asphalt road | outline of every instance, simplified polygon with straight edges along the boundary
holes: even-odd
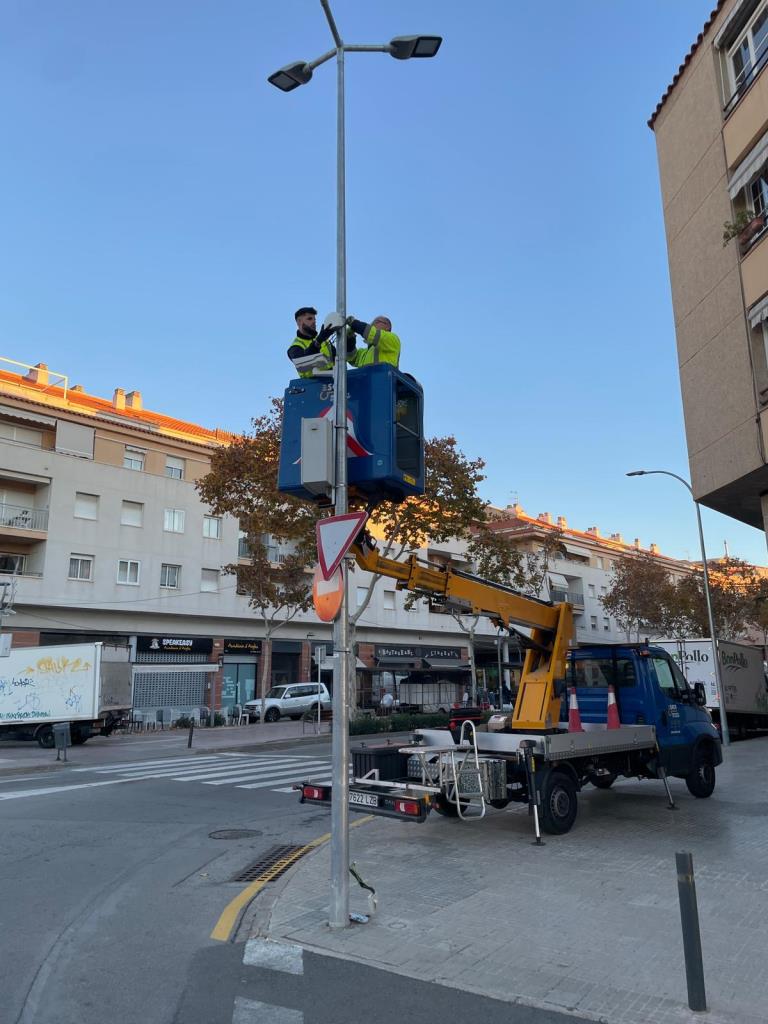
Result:
[[[375,1024],[401,1020],[444,1021],[480,1011],[485,1021],[512,1024],[560,1021],[561,1017],[419,983],[348,962],[309,954],[301,979],[242,962],[253,909],[223,942],[210,937],[225,908],[249,883],[233,880],[244,869],[279,845],[302,846],[329,831],[329,812],[300,805],[288,787],[299,778],[329,776],[330,743],[323,739],[237,751],[163,757],[160,748],[137,747],[134,760],[102,754],[68,768],[0,778],[0,902],[5,926],[0,937],[3,1024],[199,1024],[291,1024],[305,1020],[322,1024],[365,1021]],[[249,833],[240,838],[215,838],[224,830]],[[259,900],[269,900],[268,885]]]

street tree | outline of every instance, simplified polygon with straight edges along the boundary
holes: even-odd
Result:
[[[711,600],[714,623],[719,638],[729,640],[739,639],[752,627],[763,628],[763,623],[768,623],[766,611],[766,599],[768,595],[768,581],[757,571],[756,567],[743,560],[729,556],[708,562]],[[704,584],[703,570],[697,567],[677,584],[679,603],[685,617],[687,636],[709,636],[709,629]]]
[[[601,603],[606,612],[613,617],[630,639],[640,640],[641,633],[648,636],[663,636],[678,623],[676,608],[676,588],[665,566],[654,555],[642,553],[619,558],[615,561],[607,592],[601,599]]]
[[[259,692],[262,702],[263,722],[272,656],[272,640],[276,631],[312,605],[312,581],[306,567],[314,563],[314,526],[318,513],[314,506],[279,493],[276,488],[280,441],[281,403],[273,400],[270,412],[252,421],[252,431],[236,438],[231,444],[216,450],[212,456],[210,472],[196,484],[199,495],[215,515],[231,515],[239,521],[248,560],[223,566],[224,572],[235,576],[238,591],[248,597],[249,605],[263,618],[265,631]],[[278,559],[269,557],[271,545],[280,545],[285,549]]]
[[[273,398],[269,413],[253,420],[251,431],[212,453],[210,473],[196,484],[201,498],[217,515],[228,514],[238,519],[251,555],[251,565],[239,564],[224,566],[224,571],[236,575],[239,588],[263,618],[271,636],[277,628],[311,606],[311,580],[306,571],[316,563],[315,524],[322,514],[314,503],[286,496],[277,490],[282,411],[282,401]],[[382,555],[398,559],[405,553],[417,550],[427,542],[440,543],[457,536],[467,535],[473,522],[484,518],[486,505],[476,491],[483,478],[484,460],[467,458],[452,435],[425,440],[425,493],[399,504],[385,501],[372,510],[368,525],[379,542]],[[352,632],[368,605],[380,576],[375,573],[368,582],[364,599],[350,616]],[[266,557],[269,542],[282,543],[292,553],[277,567]],[[302,588],[298,566],[305,570],[306,590]]]

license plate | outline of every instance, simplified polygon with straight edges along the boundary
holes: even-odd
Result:
[[[359,805],[373,807],[378,807],[379,795],[357,792],[352,791],[349,795],[349,803]]]

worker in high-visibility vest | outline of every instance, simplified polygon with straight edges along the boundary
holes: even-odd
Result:
[[[316,323],[317,310],[312,307],[301,307],[294,313],[298,332],[287,353],[302,378],[312,377],[315,370],[322,371],[332,371],[336,355],[335,346],[329,340],[332,334],[342,326],[341,318],[336,314],[329,315],[318,333]]]
[[[401,348],[400,338],[393,333],[390,319],[385,316],[377,316],[370,325],[351,317],[347,318],[348,331],[358,335],[367,343],[365,348],[351,347],[348,332],[347,361],[357,368],[382,363],[388,363],[398,368]]]

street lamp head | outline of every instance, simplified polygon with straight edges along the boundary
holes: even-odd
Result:
[[[635,471],[628,472],[624,474],[630,477],[635,476],[646,475],[647,471],[643,470],[637,470]]]
[[[414,58],[430,58],[436,55],[442,42],[442,37],[434,36],[405,36],[393,38],[389,44],[388,51],[395,59],[402,60]]]
[[[309,82],[312,77],[312,69],[309,64],[303,61],[297,61],[282,68],[268,77],[268,82],[283,91],[288,92],[300,86]]]

